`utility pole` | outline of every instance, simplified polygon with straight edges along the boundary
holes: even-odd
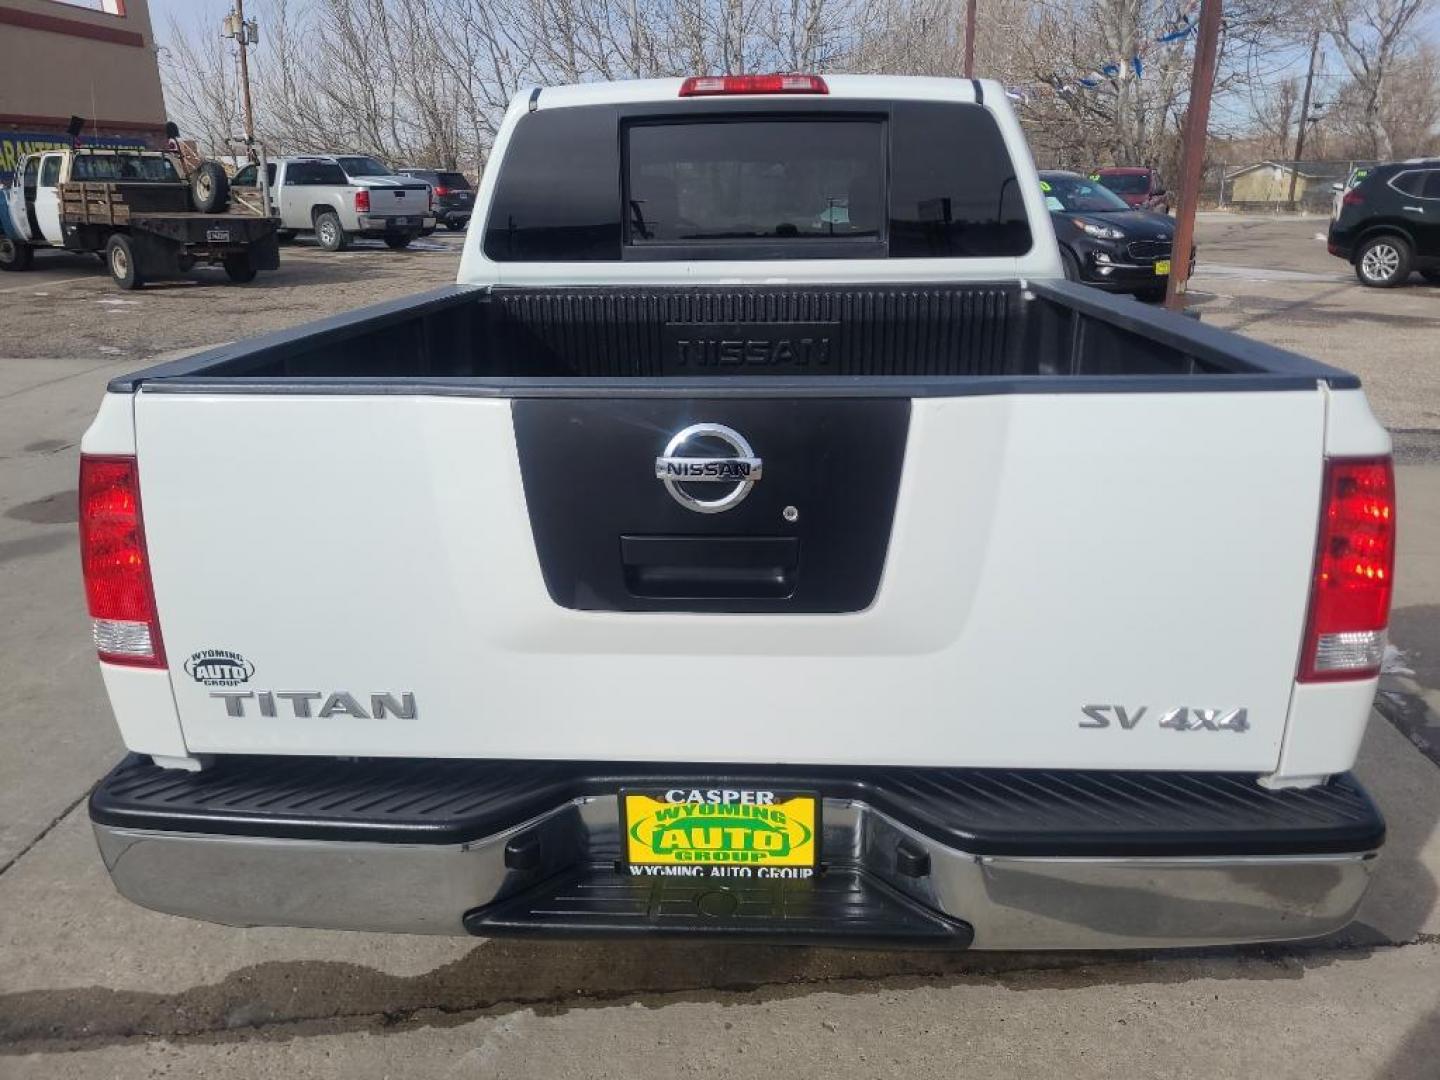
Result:
[[[1222,15],[1222,0],[1202,0],[1189,99],[1182,136],[1181,188],[1170,274],[1168,280],[1165,306],[1172,310],[1181,310],[1189,274],[1189,256],[1193,243],[1195,218],[1202,180],[1212,93],[1217,64],[1218,41]]]
[[[235,9],[224,21],[225,36],[234,38],[238,46],[239,71],[243,98],[244,132],[247,149],[254,144],[253,108],[248,67],[248,45],[258,42],[258,27],[254,21],[246,22],[243,7],[244,0],[235,0]]]
[[[1304,148],[1308,124],[1312,89],[1320,39],[1320,31],[1318,26],[1313,34],[1306,80],[1302,98],[1294,158],[1291,171],[1287,204],[1288,211],[1294,212],[1296,208],[1295,200],[1298,175],[1298,165],[1303,159]]]
[[[965,78],[974,78],[974,59],[977,7],[977,0],[966,0],[965,44],[963,74]]]
[[[235,10],[225,17],[223,25],[224,36],[234,38],[238,47],[238,63],[243,101],[244,145],[247,159],[256,164],[261,195],[261,209],[264,216],[269,217],[272,211],[266,156],[263,146],[257,147],[255,139],[253,107],[248,64],[248,47],[259,42],[257,21],[245,19],[244,0],[235,0]]]

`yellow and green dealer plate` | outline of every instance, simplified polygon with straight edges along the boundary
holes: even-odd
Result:
[[[815,793],[744,789],[707,789],[677,788],[661,790],[622,790],[620,800],[626,871],[632,876],[672,876],[768,879],[813,877],[819,861],[820,801]]]

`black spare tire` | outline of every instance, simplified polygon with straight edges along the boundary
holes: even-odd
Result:
[[[229,188],[229,179],[222,166],[212,161],[207,161],[200,164],[192,175],[190,180],[192,200],[197,211],[204,213],[223,213],[228,206]]]

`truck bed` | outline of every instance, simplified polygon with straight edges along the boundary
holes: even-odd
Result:
[[[1190,321],[1058,282],[981,285],[444,289],[149,369],[110,384],[133,412],[156,594],[171,655],[233,649],[258,667],[246,690],[344,689],[364,715],[300,716],[291,706],[227,700],[194,678],[176,676],[175,697],[190,752],[662,760],[926,765],[1163,768],[1174,764],[1174,708],[1242,719],[1245,730],[1183,735],[1191,768],[1268,772],[1279,762],[1306,608],[1324,461],[1327,408],[1354,376]],[[764,460],[764,478],[733,512],[695,513],[670,496],[655,474],[668,438],[698,421],[731,425]],[[1095,732],[1082,707],[1149,708],[1138,728]],[[369,702],[409,693],[425,723],[397,723]],[[663,734],[678,695],[689,703],[687,733]],[[756,363],[688,363],[693,340],[713,354]],[[1022,676],[1027,656],[1047,657],[1047,677],[1031,685]],[[286,596],[284,619],[263,596]]]
[[[1337,389],[1358,387],[1355,376],[1302,357],[1067,282],[936,285],[538,288],[451,286],[212,350],[117,379],[111,390],[181,390],[188,387],[350,391],[428,384],[433,391],[530,395],[573,392],[581,382],[606,391],[644,381],[683,379],[703,385],[712,380],[744,392],[921,396],[957,394],[1179,388],[1198,375],[1205,390],[1313,388],[1319,380]],[[763,387],[734,376],[761,376],[775,381]]]

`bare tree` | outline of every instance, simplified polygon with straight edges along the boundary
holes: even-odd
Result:
[[[1324,133],[1328,151],[1339,156],[1358,158],[1408,157],[1440,153],[1440,47],[1425,42],[1394,62],[1377,115],[1372,115],[1369,88],[1354,79],[1340,88],[1328,106],[1320,130]],[[1378,125],[1389,138],[1389,154],[1380,154],[1377,149],[1374,131]]]
[[[172,15],[169,20],[168,44],[160,52],[164,77],[164,91],[169,115],[179,123],[183,131],[211,153],[227,153],[229,140],[241,130],[238,90],[232,59],[220,35],[200,33]]]
[[[1407,31],[1432,0],[1329,0],[1327,30],[1354,81],[1356,95],[1360,98],[1364,128],[1369,138],[1368,155],[1383,159],[1394,155],[1394,128],[1385,105],[1395,65],[1406,53],[1411,43]]]
[[[1282,80],[1255,96],[1253,103],[1255,124],[1263,140],[1260,152],[1266,159],[1285,160],[1290,157],[1294,143],[1294,132],[1300,119],[1299,114],[1302,80],[1296,76]]]
[[[328,151],[365,152],[391,162],[478,170],[509,100],[530,86],[591,80],[770,71],[846,71],[958,75],[964,52],[964,0],[250,0],[263,39],[251,55],[259,133],[273,152]],[[1042,161],[1086,167],[1108,160],[1166,165],[1176,145],[1190,68],[1185,41],[1157,47],[1154,39],[1175,24],[1175,0],[979,0],[976,57],[979,70],[1011,86]],[[172,21],[163,67],[167,93],[186,130],[217,151],[235,127],[235,90],[228,49],[215,25]],[[1217,93],[1239,93],[1265,82],[1278,67],[1271,57],[1302,0],[1227,0],[1227,32]],[[1107,65],[1110,73],[1077,90],[1077,79]],[[1324,0],[1337,3],[1419,3],[1425,0]]]

